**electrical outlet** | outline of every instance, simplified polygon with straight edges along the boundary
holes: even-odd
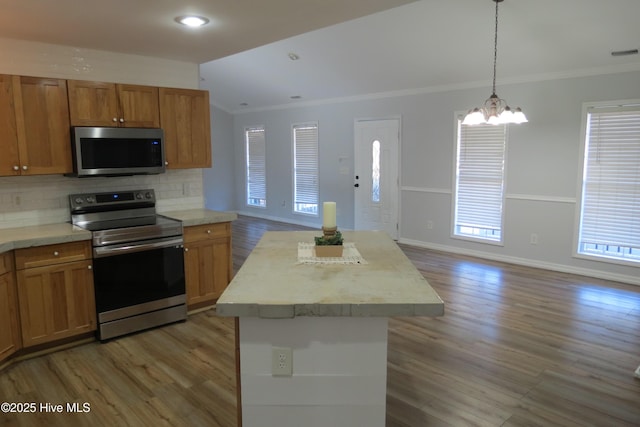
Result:
[[[272,348],[272,376],[292,376],[292,348]]]
[[[427,223],[427,228],[428,230],[432,230],[434,225],[432,220],[428,220]]]
[[[530,237],[530,244],[535,245],[539,244],[538,243],[538,235],[534,233],[532,233]]]

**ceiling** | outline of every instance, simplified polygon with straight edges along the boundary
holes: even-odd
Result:
[[[43,8],[41,0],[1,0],[0,37],[11,38],[181,60],[201,64],[201,87],[210,90],[213,103],[229,112],[250,111],[297,103],[311,103],[329,99],[486,86],[489,96],[492,73],[495,2],[488,0],[273,0],[266,1],[244,0],[115,0],[103,1],[85,0],[79,8],[77,0],[56,0],[54,8]],[[640,55],[613,57],[610,51],[640,49],[640,0],[506,0],[499,5],[498,92],[500,84],[640,69]],[[176,25],[173,18],[188,13],[206,15],[211,23],[197,31]],[[300,56],[295,62],[289,59],[289,52]]]
[[[199,64],[292,36],[411,2],[416,0],[174,0],[56,0],[52,2],[44,0],[0,0],[0,37],[41,42],[180,60]],[[174,18],[190,14],[202,15],[211,20],[207,26],[196,30],[177,24]]]

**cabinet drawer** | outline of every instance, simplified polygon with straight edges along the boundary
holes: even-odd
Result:
[[[0,254],[0,275],[9,272],[13,270],[13,256],[12,252],[5,252],[7,253]]]
[[[217,223],[186,227],[184,229],[184,242],[187,243],[230,236],[231,230],[229,221],[224,223]]]
[[[20,270],[23,269],[50,265],[90,259],[92,254],[90,241],[77,242],[49,245],[15,250],[15,257],[16,269]]]

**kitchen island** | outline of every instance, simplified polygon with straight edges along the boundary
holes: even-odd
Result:
[[[239,318],[239,347],[242,419],[244,427],[333,426],[357,426],[380,427],[385,425],[388,317],[396,316],[443,316],[445,304],[394,242],[385,232],[364,231],[344,232],[345,245],[354,245],[348,258],[324,260],[304,257],[305,249],[321,231],[266,232],[217,303],[217,314]],[[291,366],[291,375],[286,372]]]

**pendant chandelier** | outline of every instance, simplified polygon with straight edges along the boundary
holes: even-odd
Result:
[[[494,56],[493,69],[493,79],[492,94],[484,103],[481,107],[470,110],[465,117],[462,123],[466,125],[487,124],[495,125],[513,123],[517,124],[524,123],[528,121],[520,107],[513,110],[507,105],[506,101],[498,97],[496,93],[496,75],[497,53],[498,23],[498,4],[504,0],[491,0],[496,3],[495,16]]]

